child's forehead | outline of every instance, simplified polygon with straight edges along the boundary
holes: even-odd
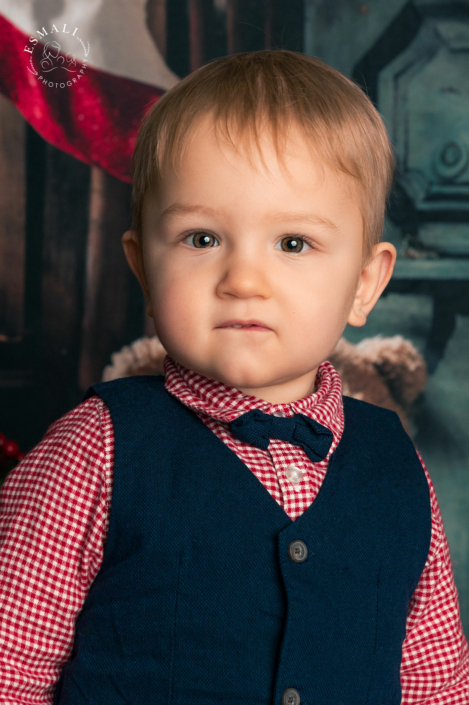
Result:
[[[292,223],[301,221],[299,213],[313,213],[312,221],[317,224],[334,222],[334,214],[314,197],[316,191],[325,189],[334,196],[337,209],[348,210],[352,218],[357,206],[361,209],[362,185],[354,178],[326,160],[319,150],[310,145],[300,125],[286,125],[287,134],[283,133],[276,142],[273,127],[264,120],[256,134],[249,124],[241,127],[217,122],[212,115],[204,115],[194,124],[190,133],[186,133],[185,148],[177,160],[167,160],[158,183],[154,183],[144,198],[144,220],[168,224],[177,219],[192,214],[221,217],[225,223],[236,220],[238,225],[250,218],[249,225],[263,222],[271,224],[289,219]]]
[[[289,153],[295,153],[306,161],[313,159],[324,159],[323,150],[317,140],[313,140],[304,128],[297,122],[282,120],[273,122],[261,116],[252,119],[241,124],[228,120],[217,119],[213,112],[202,116],[195,121],[188,132],[184,147],[188,147],[200,144],[204,145],[209,141],[219,147],[221,151],[232,150],[253,166],[258,165],[257,156],[263,161],[264,151],[273,149],[280,163],[284,164]],[[177,156],[184,156],[184,149],[176,149]]]
[[[242,147],[238,154],[234,169],[239,169],[240,179],[231,169],[204,169],[210,162],[200,165],[199,159],[205,158],[206,132],[200,130],[200,150],[196,149],[192,162],[193,170],[182,162],[180,169],[169,172],[162,178],[159,186],[154,185],[145,199],[146,222],[157,222],[161,225],[169,225],[183,218],[185,222],[191,215],[206,216],[224,224],[228,228],[233,224],[233,232],[241,232],[247,225],[255,231],[263,225],[279,225],[283,222],[321,226],[332,232],[337,230],[335,211],[346,212],[354,219],[360,200],[356,180],[334,167],[330,168],[324,161],[304,149],[297,154],[298,160],[306,165],[305,170],[300,166],[290,172],[288,163],[284,172],[279,169],[268,171],[273,162],[267,160],[266,171],[259,179],[250,170],[250,160]],[[239,162],[248,162],[248,170],[239,168]],[[319,192],[328,194],[328,199],[322,203]],[[313,162],[316,176],[309,178]],[[254,166],[255,171],[260,170],[258,161]],[[197,178],[201,166],[202,179]],[[194,139],[192,146],[197,148],[197,143]]]
[[[187,188],[192,191],[195,182],[199,186],[205,182],[205,176],[217,170],[222,176],[241,173],[253,184],[258,177],[280,188],[306,189],[311,181],[310,174],[315,174],[316,181],[333,181],[340,190],[354,188],[356,179],[346,176],[346,181],[353,181],[352,185],[343,183],[345,174],[310,141],[300,126],[287,125],[283,133],[279,127],[277,138],[273,126],[266,123],[260,126],[257,132],[250,126],[227,126],[206,115],[195,124],[179,150],[165,160],[161,169],[158,189],[152,189],[153,194],[168,191],[168,183],[176,187],[178,191]]]

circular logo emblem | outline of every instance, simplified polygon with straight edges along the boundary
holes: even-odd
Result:
[[[64,88],[72,86],[83,77],[87,67],[87,62],[90,49],[89,42],[85,42],[79,35],[79,27],[68,28],[67,24],[59,25],[53,24],[48,28],[44,27],[36,31],[37,37],[31,36],[24,50],[29,56],[29,63],[28,70],[41,82],[50,88]]]

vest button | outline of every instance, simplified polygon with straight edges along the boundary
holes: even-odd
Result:
[[[300,701],[300,696],[297,690],[293,688],[288,688],[283,692],[282,697],[282,705],[300,705],[301,699]]]
[[[295,562],[300,563],[306,560],[308,553],[307,546],[303,541],[299,540],[295,540],[290,543],[288,547],[288,553],[291,560]]]

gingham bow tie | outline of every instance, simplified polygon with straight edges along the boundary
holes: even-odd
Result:
[[[302,447],[312,462],[319,462],[326,457],[333,440],[333,433],[326,427],[307,416],[299,413],[291,417],[279,417],[266,414],[257,408],[241,415],[230,424],[231,431],[239,440],[262,449],[267,449],[271,438],[279,439]]]

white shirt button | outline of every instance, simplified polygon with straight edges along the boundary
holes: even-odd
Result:
[[[280,410],[273,412],[273,415],[277,417],[284,417],[286,416],[284,412]]]
[[[291,465],[286,468],[286,476],[289,481],[294,485],[298,484],[302,481],[304,472],[301,469],[293,465]]]

